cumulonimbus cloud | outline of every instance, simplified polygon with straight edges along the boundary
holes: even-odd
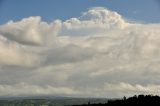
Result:
[[[0,51],[0,67],[1,65],[0,75],[12,77],[12,81],[0,76],[0,88],[1,86],[0,92],[4,92],[3,95],[7,95],[7,91],[11,89],[16,89],[16,86],[26,89],[35,88],[32,92],[39,90],[43,93],[34,93],[34,95],[45,94],[44,91],[44,86],[50,86],[51,88],[45,89],[50,94],[54,95],[83,96],[105,96],[105,94],[114,97],[120,94],[123,95],[127,95],[139,93],[148,93],[159,94],[158,88],[160,84],[158,78],[159,80],[160,50],[159,46],[160,44],[160,24],[158,23],[153,24],[147,23],[131,22],[116,12],[100,7],[96,7],[90,9],[77,18],[72,18],[65,21],[57,20],[51,23],[44,22],[40,17],[29,17],[17,22],[9,22],[3,25],[0,25],[0,48],[2,48]],[[30,90],[26,94],[22,91],[14,90],[16,92],[10,91],[9,95],[20,95],[22,94],[29,95]],[[16,78],[21,75],[22,77]]]

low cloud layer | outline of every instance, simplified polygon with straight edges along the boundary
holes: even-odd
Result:
[[[26,18],[16,22],[10,21],[6,24],[0,25],[0,96],[24,96],[45,95],[68,96],[82,96],[107,97],[105,96],[114,97],[119,97],[125,95],[129,95],[145,93],[159,94],[160,83],[159,82],[160,73],[158,69],[160,68],[160,47],[159,49],[160,41],[160,24],[152,24],[148,23],[144,24],[137,22],[131,22],[116,12],[100,7],[96,7],[90,9],[77,18],[72,18],[65,21],[57,20],[51,23],[43,22],[40,16]]]

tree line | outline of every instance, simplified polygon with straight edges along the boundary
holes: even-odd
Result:
[[[139,105],[144,106],[149,106],[147,105],[152,106],[150,105],[156,106],[160,106],[160,97],[156,95],[157,96],[149,95],[140,95],[136,96],[136,95],[132,97],[126,98],[127,97],[123,97],[122,99],[110,100],[109,100],[105,103],[90,104],[92,103],[88,102],[88,104],[76,105],[72,105],[75,106],[122,106],[120,105],[125,106],[141,106]]]

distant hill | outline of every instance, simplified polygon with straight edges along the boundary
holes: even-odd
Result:
[[[104,98],[83,98],[61,97],[48,96],[44,97],[45,96],[41,96],[37,97],[6,97],[0,98],[0,106],[67,106],[78,105],[87,104],[89,102],[93,104],[98,103],[106,103],[108,99]]]

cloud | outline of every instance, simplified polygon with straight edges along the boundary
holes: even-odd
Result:
[[[129,25],[128,24],[122,17],[122,16],[117,13],[106,9],[101,7],[94,7],[96,8],[91,8],[89,11],[85,12],[78,18],[72,18],[63,22],[62,28],[61,35],[76,36],[91,36],[99,34],[103,34],[110,30],[117,29],[122,29]],[[73,34],[77,33],[76,34],[76,35]]]
[[[160,23],[155,24],[135,22],[131,22],[116,12],[107,9],[102,7],[94,7],[85,12],[79,17],[66,20],[67,21],[56,20],[50,23],[45,22],[39,17],[33,17],[25,18],[17,22],[9,22],[3,25],[0,25],[0,78],[0,95],[46,95],[50,94],[64,96],[62,95],[73,96],[104,96],[108,95],[113,97],[143,93],[148,93],[159,94],[158,90],[160,85],[159,80],[160,49],[159,47],[160,43]],[[16,87],[19,87],[24,90],[16,90]],[[12,80],[6,78],[12,78]]]
[[[9,65],[18,66],[16,65],[20,66],[31,67],[39,63],[40,59],[39,60],[38,55],[35,54],[23,49],[24,48],[19,45],[15,43],[9,41],[1,36],[0,41],[0,64],[3,65]]]
[[[48,85],[48,86],[43,87],[36,85],[32,85],[24,83],[18,83],[20,84],[10,85],[0,85],[0,90],[1,96],[12,96],[10,97],[15,96],[32,96],[39,95],[37,96],[46,95],[53,95],[51,94],[58,95],[63,95],[76,94],[80,92],[75,91],[71,88],[63,87],[53,87]]]
[[[117,84],[112,84],[106,83],[104,87],[104,91],[108,92],[109,93],[114,91],[114,95],[115,93],[118,97],[122,97],[123,94],[126,94],[126,96],[132,96],[136,94],[150,94],[159,95],[160,91],[159,90],[160,85],[156,85],[150,84],[145,86],[137,84],[133,85],[132,85],[128,83],[121,82]]]
[[[41,45],[45,43],[48,37],[48,36],[52,36],[50,37],[51,39],[53,35],[54,36],[56,36],[57,31],[55,30],[58,30],[58,21],[55,21],[55,23],[47,24],[47,23],[42,21],[41,18],[42,17],[36,16],[38,17],[33,17],[25,18],[20,21],[17,22],[9,21],[7,24],[3,25],[0,26],[0,31],[1,35],[4,35],[2,36],[9,38],[7,39],[12,40],[25,45]]]

